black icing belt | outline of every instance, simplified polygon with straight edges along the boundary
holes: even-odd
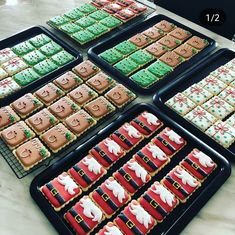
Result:
[[[118,218],[120,218],[132,232],[136,235],[144,235],[136,226],[131,220],[129,220],[127,216],[122,212],[118,215]]]
[[[133,147],[133,144],[123,135],[117,130],[113,133],[117,136],[117,137],[129,147],[131,147],[129,148]]]
[[[79,166],[75,165],[74,167],[73,165],[73,168],[82,178],[88,185],[91,185],[93,182],[86,174],[83,170],[83,168],[82,170]]]
[[[118,171],[125,179],[135,190],[138,190],[139,187],[137,183],[133,180],[129,174],[125,172],[121,167]]]
[[[63,205],[65,202],[64,198],[60,195],[58,191],[52,184],[53,183],[47,183],[46,186],[50,191],[51,193],[56,199],[59,203],[61,205]]]
[[[98,187],[95,191],[99,194],[106,203],[111,207],[113,211],[117,211],[118,209],[118,207],[110,198],[103,190],[101,187]]]
[[[145,155],[142,151],[138,151],[137,154],[146,164],[150,166],[151,169],[155,171],[156,170],[159,168]]]
[[[167,215],[167,213],[163,207],[161,206],[153,199],[148,195],[146,194],[144,194],[143,198],[159,213],[162,217],[166,217]]]
[[[172,152],[175,152],[176,150],[173,146],[160,136],[158,136],[160,135],[156,136],[157,141],[158,140]]]
[[[68,211],[72,216],[73,216],[76,221],[82,228],[86,233],[90,232],[90,230],[91,230],[89,226],[77,212],[72,208]]]
[[[142,122],[136,118],[133,120],[133,121],[146,131],[148,134],[151,134],[152,132],[153,131]]]
[[[171,177],[172,176],[167,175],[165,178],[168,182],[172,184],[175,189],[177,189],[186,199],[189,195],[189,193],[181,187],[182,186]]]
[[[111,160],[110,157],[102,150],[101,149],[98,145],[94,147],[94,150],[99,153],[99,154],[108,164],[112,164],[113,162],[112,158]]]
[[[191,167],[204,177],[207,177],[207,173],[202,169],[197,165],[199,164],[197,164],[188,158],[185,158],[184,161],[186,162],[191,166],[193,166]]]

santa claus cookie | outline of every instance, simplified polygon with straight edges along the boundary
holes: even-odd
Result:
[[[104,218],[103,212],[101,210],[88,196],[85,196],[80,199],[78,203],[65,213],[64,217],[68,222],[76,233],[77,234],[82,235],[86,235],[90,234],[95,227],[100,223],[101,223]]]
[[[148,143],[148,144],[135,154],[134,157],[138,163],[142,166],[151,174],[151,173],[155,175],[158,171],[160,171],[168,162],[169,164],[170,159],[158,146],[152,143]]]
[[[177,152],[181,149],[182,149],[186,142],[183,138],[170,128],[168,127],[166,127],[163,131],[156,136],[152,141],[160,148],[169,156],[171,156]]]
[[[159,222],[163,221],[166,216],[177,206],[179,202],[177,198],[168,190],[161,184],[159,182],[155,182],[144,194],[140,197],[139,202],[144,209]]]
[[[117,226],[121,228],[124,234],[129,235],[143,235],[149,233],[151,229],[155,226],[156,223],[152,216],[146,211],[144,209],[137,201],[133,200],[117,217],[114,221],[117,225]]]
[[[80,187],[85,191],[95,183],[104,175],[105,175],[107,171],[103,168],[103,166],[99,164],[96,160],[96,159],[89,155],[80,160],[76,165],[75,165],[71,168],[70,168],[68,172],[73,178]]]
[[[65,172],[60,175],[51,181],[47,183],[43,186],[41,187],[41,191],[46,198],[54,208],[57,212],[58,211],[62,208],[81,193],[81,189],[78,186],[69,175]]]
[[[111,217],[120,208],[124,205],[130,200],[130,196],[129,195],[125,190],[113,177],[110,177],[90,194],[92,198],[97,204],[103,210],[107,217]]]
[[[99,162],[105,167],[107,168],[109,167],[120,158],[124,156],[125,155],[125,151],[121,148],[119,144],[118,144],[113,140],[109,138],[106,138],[106,139],[102,141],[90,150],[90,154],[92,154],[97,160]]]
[[[183,167],[188,171],[194,176],[198,179],[202,181],[208,176],[212,173],[212,172],[217,166],[215,162],[207,155],[201,151],[197,149],[193,149],[193,151],[179,164]]]
[[[114,140],[122,147],[126,150],[129,151],[136,146],[139,142],[143,140],[143,136],[141,134],[134,126],[129,124],[130,123],[126,123],[123,125],[117,130],[112,134],[111,133],[111,138]]]
[[[148,173],[138,162],[133,159],[130,160],[118,170],[114,173],[114,178],[119,181],[120,184],[132,195],[138,190],[151,179],[151,177]]]
[[[200,185],[199,181],[197,181],[194,177],[181,167],[179,166],[177,166],[171,171],[163,178],[162,183],[183,202],[185,202]]]
[[[147,111],[145,111],[139,115],[130,122],[132,126],[133,126],[144,135],[146,136],[150,136],[152,134],[162,126],[162,122],[153,114]]]
[[[103,227],[96,235],[124,235],[118,227],[112,222],[108,222],[108,224]]]

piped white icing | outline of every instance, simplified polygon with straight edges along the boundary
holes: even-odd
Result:
[[[123,127],[125,131],[127,131],[129,136],[132,138],[141,138],[141,135],[138,130],[134,127],[127,123],[123,126]]]
[[[115,180],[109,180],[109,178],[106,182],[106,187],[110,190],[111,190],[113,194],[117,199],[118,197],[118,200],[121,204],[125,198],[125,191],[123,187]]]
[[[75,193],[75,191],[73,191],[79,187],[76,184],[69,175],[59,175],[57,179],[60,184],[64,186],[64,190],[68,192],[70,195],[74,195]]]
[[[110,226],[106,225],[105,228],[105,229],[108,231],[103,233],[106,235],[123,235],[123,234],[117,227],[113,225],[114,226]]]
[[[93,174],[97,175],[101,173],[101,170],[102,166],[97,162],[95,158],[91,157],[91,158],[86,157],[82,160],[84,164],[85,165],[87,166],[89,171],[95,173]]]
[[[134,160],[133,162],[129,161],[128,163],[127,161],[128,167],[128,168],[135,172],[135,173],[138,178],[142,178],[141,179],[145,184],[147,180],[147,174],[148,174],[146,170],[136,162]]]
[[[196,179],[193,177],[186,171],[181,168],[176,168],[176,172],[174,172],[175,175],[180,179],[181,179],[183,184],[185,185],[187,184],[191,186],[192,187],[197,187],[198,184],[197,183]]]
[[[202,152],[201,151],[197,152],[199,151],[193,151],[193,156],[198,159],[201,165],[207,168],[208,167],[213,167],[214,165],[214,164],[211,158]]]
[[[105,146],[107,146],[109,152],[115,154],[113,155],[118,156],[121,152],[121,147],[114,141],[109,138],[107,138],[104,142]]]
[[[153,125],[158,126],[159,124],[158,120],[159,122],[159,120],[156,116],[151,113],[147,112],[143,112],[142,114],[143,118],[145,118],[146,119],[148,124],[151,125]]]
[[[164,134],[169,137],[169,139],[177,144],[181,144],[184,142],[180,140],[181,138],[181,136],[180,136],[175,132],[172,130],[167,131],[169,130],[165,130]]]
[[[167,159],[167,157],[165,153],[157,146],[151,143],[150,142],[147,146],[147,149],[151,152],[152,156],[152,157],[156,159],[157,158],[161,161],[163,161]]]

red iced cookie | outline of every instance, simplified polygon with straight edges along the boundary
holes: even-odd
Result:
[[[131,19],[135,16],[135,13],[128,8],[124,8],[126,9],[123,9],[115,14],[116,17],[124,21],[127,21]]]
[[[98,235],[123,235],[123,234],[119,228],[113,223],[112,222],[108,222],[108,224],[103,227],[97,234]]]
[[[122,6],[120,6],[120,5],[116,3],[113,3],[103,8],[103,10],[104,10],[109,13],[112,14],[114,14],[121,10],[122,10]]]
[[[127,7],[134,3],[134,1],[132,0],[118,0],[115,2],[121,6],[126,7]]]
[[[134,4],[130,5],[130,9],[136,14],[139,14],[147,10],[147,7],[145,5],[138,3],[132,3]]]
[[[108,5],[112,2],[114,1],[112,0],[92,0],[91,4],[95,5],[96,7],[101,8]]]

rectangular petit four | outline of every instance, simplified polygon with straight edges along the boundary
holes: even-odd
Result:
[[[112,222],[108,222],[107,225],[106,225],[96,234],[99,235],[107,235],[108,233],[112,234],[123,235],[123,233],[122,233],[120,228],[119,228]]]

